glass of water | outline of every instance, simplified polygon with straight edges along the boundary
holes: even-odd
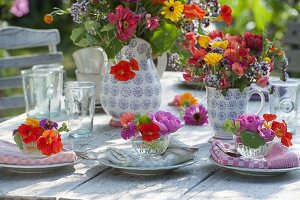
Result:
[[[299,82],[295,81],[285,81],[287,82],[279,81],[274,81],[270,83],[271,87],[269,92],[269,96],[270,112],[277,115],[277,120],[285,120],[288,126],[288,131],[294,133],[295,133],[296,119],[297,114],[298,110],[298,103]]]
[[[51,72],[51,78],[50,83],[51,81],[51,86],[52,90],[50,98],[50,114],[51,116],[55,116],[59,114],[61,110],[61,105],[63,86],[63,65],[57,64],[45,64],[41,65],[36,65],[32,67],[32,70],[36,73],[44,73]]]
[[[93,131],[93,121],[95,109],[95,86],[96,86],[94,82],[80,81],[73,81],[64,83],[65,105],[65,109],[67,114],[68,122],[68,127],[70,130],[70,136],[76,138],[88,137],[92,135]]]

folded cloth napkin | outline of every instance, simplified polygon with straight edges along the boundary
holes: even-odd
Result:
[[[233,157],[226,154],[217,147],[216,144],[218,143],[219,146],[226,148],[232,148],[232,145],[223,142],[218,140],[215,140],[212,144],[210,150],[210,152],[212,156],[216,162],[222,165],[226,165],[235,167],[259,169],[276,169],[287,168],[298,167],[299,165],[299,158],[297,154],[293,152],[289,151],[289,149],[285,146],[284,146],[279,142],[275,143],[272,147],[272,148],[266,156],[265,159],[260,161],[246,160],[240,157]]]
[[[146,159],[141,157],[135,153],[133,149],[119,149],[111,147],[107,148],[105,154],[106,158],[116,165],[118,165],[126,167],[160,167],[177,165],[194,159],[194,154],[183,149],[176,148],[176,146],[171,146],[173,147],[169,147],[162,155],[161,158],[148,158]]]
[[[53,164],[66,163],[70,163],[76,161],[76,154],[72,151],[64,151],[57,154],[52,155],[48,157],[38,158],[32,158],[32,156],[23,154],[17,146],[18,145],[8,142],[9,141],[0,140],[0,164],[22,165],[29,165],[27,166],[35,165],[46,165]]]

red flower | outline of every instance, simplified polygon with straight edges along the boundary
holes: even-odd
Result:
[[[33,127],[29,125],[23,124],[21,124],[18,128],[18,132],[22,138],[24,143],[36,142],[41,135],[44,129],[40,127]]]
[[[151,0],[153,4],[160,4],[164,3],[165,0]]]
[[[275,121],[273,121],[271,129],[274,131],[277,137],[281,138],[281,143],[288,147],[291,146],[292,146],[292,141],[291,143],[292,138],[292,134],[288,132],[287,131],[287,125],[285,121],[284,122],[284,119],[282,123]]]
[[[45,130],[40,138],[37,142],[37,146],[40,151],[45,155],[50,156],[51,154],[55,154],[59,153],[62,149],[62,144],[60,135],[54,130]]]
[[[186,4],[184,6],[184,11],[183,11],[185,15],[186,18],[193,19],[198,19],[202,20],[206,13],[205,10],[204,10],[198,5],[194,3],[190,5]]]
[[[223,38],[224,36],[223,32],[218,30],[213,30],[215,31],[211,31],[209,34],[209,37],[213,40],[216,38]]]
[[[150,122],[152,123],[149,123],[143,124],[139,126],[139,131],[141,132],[143,140],[149,142],[150,142],[159,138],[160,137],[159,130],[160,130],[158,125],[155,125],[157,124]]]
[[[113,74],[116,80],[121,81],[127,81],[133,79],[135,76],[135,72],[134,72],[131,70],[138,71],[139,69],[138,62],[134,59],[132,58],[129,62],[122,60],[116,65],[111,67],[110,74]]]
[[[267,113],[263,115],[263,118],[268,122],[275,120],[277,117],[275,114],[267,114]]]
[[[232,20],[232,10],[228,5],[224,5],[221,7],[220,16],[219,16],[224,22],[225,20],[226,25],[229,26],[231,24]]]
[[[262,41],[263,39],[261,35],[257,35],[249,32],[247,32],[244,34],[244,38],[246,43],[246,47],[247,47],[260,53],[262,51],[263,47],[263,41]]]
[[[288,132],[286,132],[281,138],[281,143],[288,147],[293,145],[291,141],[292,139],[292,134]]]

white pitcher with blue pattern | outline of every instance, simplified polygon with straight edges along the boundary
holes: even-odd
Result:
[[[262,91],[255,89],[250,89],[250,87],[246,87],[241,93],[239,89],[232,88],[228,90],[225,97],[221,92],[222,91],[212,87],[206,87],[207,95],[207,102],[208,110],[209,122],[212,127],[214,134],[213,139],[229,140],[233,139],[233,133],[228,133],[222,129],[224,122],[228,119],[234,119],[238,116],[242,114],[246,114],[248,109],[248,103],[251,96],[256,93],[260,96],[261,101],[256,114],[260,113],[265,103],[265,97]]]
[[[160,77],[156,68],[153,62],[151,45],[143,39],[136,38],[131,40],[129,44],[123,47],[121,51],[116,56],[115,62],[117,63],[122,60],[129,61],[132,57],[138,62],[140,70],[135,72],[136,74],[134,78],[128,81],[117,81],[110,73],[111,63],[104,68],[103,73],[100,95],[101,103],[103,108],[106,113],[112,116],[111,125],[119,126],[119,119],[122,113],[128,112],[137,113],[143,113],[154,112],[159,109],[161,102],[161,90]]]

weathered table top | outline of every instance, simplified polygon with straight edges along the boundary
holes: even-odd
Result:
[[[0,195],[11,195],[44,196],[61,198],[98,199],[216,199],[286,199],[297,198],[300,194],[300,171],[294,171],[279,176],[271,177],[256,177],[241,175],[234,172],[222,169],[214,165],[208,160],[209,154],[208,150],[210,145],[207,141],[213,135],[210,126],[184,126],[173,136],[186,144],[199,147],[200,151],[196,153],[198,161],[193,165],[180,168],[166,175],[152,176],[137,176],[125,174],[118,170],[101,165],[97,161],[85,160],[72,167],[65,168],[61,170],[49,173],[35,174],[17,174],[0,168]],[[94,136],[86,139],[74,140],[75,148],[84,149],[90,148],[92,149],[103,150],[109,146],[120,147],[129,143],[120,138],[120,129],[108,126],[110,117],[104,113],[100,113],[95,116],[94,125]],[[177,94],[181,94],[186,91],[190,91],[200,99],[204,96],[204,91],[194,90],[183,86],[178,79],[179,74],[172,72],[166,72],[162,80],[163,94],[161,110],[167,110],[179,114],[174,108],[166,105]],[[21,123],[24,119],[26,115],[22,115],[0,124],[0,139],[12,140],[11,135],[11,131]],[[296,133],[294,143],[294,149],[298,150],[299,146],[299,140]],[[259,102],[250,102],[250,108],[256,108]],[[298,133],[300,123],[298,119]],[[265,111],[269,110],[267,105]]]

